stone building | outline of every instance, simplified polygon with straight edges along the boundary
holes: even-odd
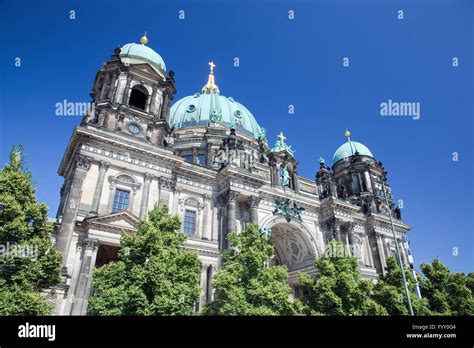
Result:
[[[116,49],[110,58],[96,74],[91,93],[93,107],[74,130],[59,168],[59,173],[64,179],[55,227],[56,245],[64,258],[63,273],[64,285],[56,290],[56,313],[64,315],[86,314],[92,270],[117,259],[121,231],[133,234],[138,223],[156,203],[168,205],[171,213],[179,215],[183,220],[182,232],[188,235],[186,246],[197,251],[201,262],[201,294],[196,310],[213,299],[212,279],[221,264],[221,252],[228,247],[226,236],[229,232],[242,231],[247,223],[257,223],[277,251],[274,263],[287,265],[289,272],[289,281],[297,298],[305,292],[297,283],[298,272],[312,272],[314,259],[320,257],[332,239],[342,241],[357,259],[363,276],[374,279],[385,270],[386,259],[396,248],[391,229],[390,217],[394,224],[403,260],[410,264],[411,257],[403,240],[410,227],[401,221],[399,209],[395,207],[384,167],[363,144],[351,140],[347,131],[347,140],[334,153],[332,168],[322,158],[314,180],[298,176],[298,161],[282,132],[273,147],[269,145],[265,132],[248,109],[234,99],[221,94],[215,80],[214,65],[211,61],[209,79],[200,92],[173,102],[176,91],[173,70],[167,70],[162,57],[148,46],[146,37],[142,37],[141,44],[131,43]]]

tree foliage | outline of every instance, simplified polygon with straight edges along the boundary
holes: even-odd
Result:
[[[399,265],[394,257],[389,257],[387,260],[386,275],[381,275],[374,289],[373,297],[375,301],[384,307],[390,315],[408,315],[410,314],[401,272]],[[413,275],[406,266],[404,270],[413,310],[415,315],[429,315],[430,313],[429,305],[427,300],[418,298],[415,291],[416,282]]]
[[[430,309],[436,314],[445,315],[474,315],[474,300],[472,291],[473,281],[473,274],[464,275],[463,273],[451,273],[447,267],[438,259],[434,259],[431,264],[421,264],[421,269],[424,276],[420,281],[422,285],[422,294],[429,302]]]
[[[182,224],[178,216],[169,216],[167,206],[156,207],[148,213],[148,219],[140,222],[135,235],[121,234],[121,248],[118,261],[110,263],[94,271],[92,285],[92,295],[89,300],[89,313],[95,315],[193,315],[193,307],[200,294],[200,264],[197,253],[183,248],[187,236],[179,231]]]
[[[290,297],[291,289],[288,283],[288,274],[286,266],[268,266],[268,261],[274,257],[274,249],[265,236],[259,233],[258,226],[254,224],[248,224],[245,230],[240,233],[231,233],[227,236],[231,246],[230,250],[224,252],[224,264],[214,278],[213,283],[215,290],[215,300],[206,310],[206,314],[219,315],[294,315],[301,313],[302,306],[300,302]]]
[[[24,167],[24,156],[22,146],[13,149],[10,153],[10,161],[0,172],[0,246],[1,250],[0,261],[0,315],[41,315],[50,314],[52,309],[46,299],[41,295],[41,291],[58,283],[60,279],[61,256],[55,249],[52,243],[51,232],[51,227],[47,225],[47,206],[36,201],[35,190],[33,186],[31,173]]]
[[[347,254],[345,247],[342,243],[335,241],[331,241],[329,250],[320,258],[315,261],[314,265],[316,270],[314,277],[307,274],[300,274],[300,283],[309,289],[309,294],[305,301],[305,313],[311,315],[387,315],[386,311],[382,306],[371,299],[372,283],[368,280],[361,279],[361,277],[356,258]]]

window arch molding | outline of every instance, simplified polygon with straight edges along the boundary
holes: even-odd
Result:
[[[133,207],[134,199],[136,192],[140,189],[141,185],[133,176],[127,173],[120,173],[114,176],[109,176],[108,180],[110,185],[109,186],[109,198],[107,211],[112,212],[114,205],[114,199],[115,195],[118,190],[125,191],[129,193],[128,203],[126,209],[133,213]]]

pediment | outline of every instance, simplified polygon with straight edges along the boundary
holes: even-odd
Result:
[[[104,215],[87,218],[84,221],[88,226],[96,229],[107,230],[122,231],[120,230],[131,231],[135,231],[137,226],[139,222],[139,218],[134,215],[128,211],[122,211],[118,212]]]

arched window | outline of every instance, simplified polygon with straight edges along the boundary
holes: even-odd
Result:
[[[139,86],[132,88],[132,90],[130,96],[129,105],[142,110],[145,110],[148,95],[147,94],[145,89]]]

